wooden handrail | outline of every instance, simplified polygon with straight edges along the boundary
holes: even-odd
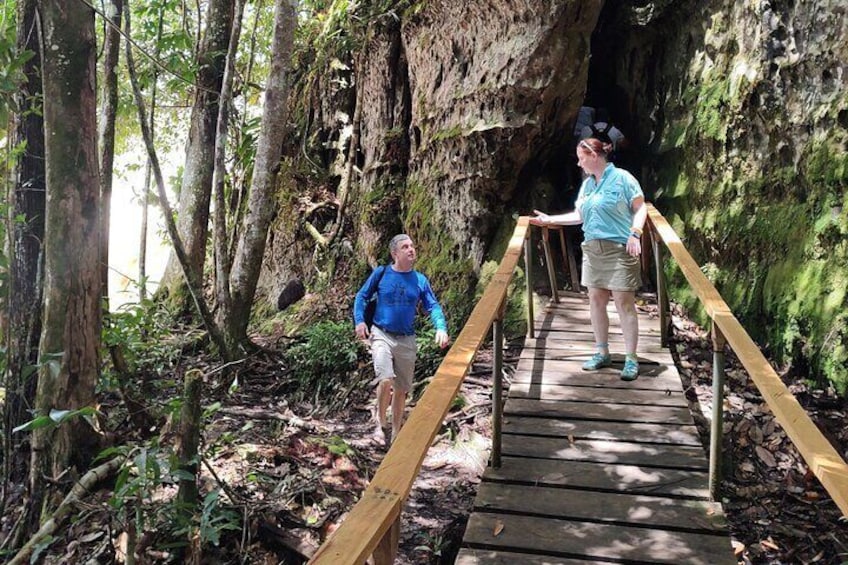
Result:
[[[529,218],[520,217],[499,267],[457,338],[396,438],[359,502],[353,508],[346,519],[318,550],[308,563],[315,565],[361,564],[379,548],[386,536],[395,539],[385,544],[395,546],[385,551],[381,548],[379,561],[390,562],[397,542],[396,530],[402,506],[410,491],[426,455],[480,347],[506,299],[509,283],[520,258],[529,230]]]
[[[669,223],[653,205],[648,204],[648,218],[655,232],[669,250],[689,283],[704,306],[707,313],[718,328],[747,371],[777,419],[814,474],[820,481],[844,515],[848,516],[848,465],[823,435],[776,373],[755,343],[735,317],[714,286],[701,271]]]

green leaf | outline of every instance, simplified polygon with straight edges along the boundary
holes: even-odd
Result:
[[[55,425],[53,420],[47,416],[40,416],[23,424],[14,428],[13,433],[21,431],[30,431],[41,428]]]

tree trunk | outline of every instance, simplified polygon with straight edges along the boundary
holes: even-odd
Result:
[[[25,143],[26,149],[17,162],[11,206],[13,218],[23,216],[24,222],[13,221],[9,232],[11,253],[10,270],[10,289],[8,305],[8,352],[5,378],[6,398],[4,406],[4,485],[23,482],[27,475],[29,437],[18,434],[12,434],[11,430],[31,418],[29,411],[34,404],[36,379],[35,375],[23,376],[37,364],[39,335],[41,330],[42,244],[44,237],[45,197],[44,143],[44,125],[41,113],[41,57],[36,20],[36,0],[19,0],[18,9],[17,51],[29,50],[36,54],[26,64],[23,70],[26,80],[15,97],[19,111],[15,116],[12,142],[14,146]]]
[[[45,361],[39,369],[35,409],[38,415],[45,415],[56,409],[76,409],[93,405],[100,364],[101,325],[99,220],[100,214],[97,148],[95,78],[96,51],[93,10],[83,3],[54,0],[41,0],[38,7],[42,29],[43,79],[46,170],[46,208],[43,325],[39,347],[40,358]],[[44,427],[33,431],[30,487],[33,497],[41,495],[46,487],[45,477],[57,478],[69,468],[86,469],[97,445],[97,437],[84,419],[76,418],[55,427]],[[31,512],[41,511],[40,505],[30,504]]]
[[[106,25],[105,30],[103,60],[103,84],[100,128],[98,134],[100,158],[101,233],[100,238],[101,250],[100,261],[102,293],[104,310],[108,315],[109,307],[109,237],[115,139],[115,123],[118,101],[118,82],[117,71],[120,49],[120,35],[122,0],[109,0],[106,4],[107,15],[112,25]]]
[[[143,303],[147,297],[147,251],[151,180],[152,172],[152,165],[148,157],[145,168],[144,185],[142,191],[142,220],[139,241],[139,258],[138,262],[139,270],[139,302]],[[158,67],[154,67],[152,81],[150,99],[149,126],[151,142],[155,144],[155,118],[157,106],[157,84],[159,73]],[[154,51],[154,58],[158,60],[160,51],[159,46],[162,35],[164,10],[160,8],[157,27],[156,44]]]
[[[268,230],[275,211],[274,196],[287,120],[287,100],[290,83],[289,75],[296,22],[296,0],[276,0],[275,24],[271,55],[271,67],[265,92],[263,115],[256,153],[253,178],[248,201],[248,209],[243,221],[231,275],[232,310],[227,317],[225,331],[230,342],[244,342],[247,338],[246,332],[266,244]]]
[[[206,30],[198,55],[197,91],[193,108],[178,208],[178,227],[192,270],[202,274],[208,236],[208,229],[219,97],[224,73],[225,56],[230,38],[235,0],[210,0],[208,5]],[[172,252],[162,279],[162,289],[184,309],[188,303],[183,300],[186,295],[179,262],[176,254]]]
[[[232,261],[228,243],[227,212],[225,189],[226,166],[225,162],[229,120],[229,107],[232,101],[232,87],[235,69],[237,48],[239,43],[244,3],[240,0],[236,0],[236,9],[226,62],[224,79],[221,91],[215,149],[215,158],[213,190],[215,198],[214,233],[215,255],[215,283],[219,320],[225,319],[231,308],[231,296],[229,283]],[[228,357],[232,359],[238,356],[241,345],[228,340]]]

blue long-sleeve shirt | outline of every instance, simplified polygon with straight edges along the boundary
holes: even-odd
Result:
[[[405,335],[414,335],[414,325],[417,306],[419,302],[428,313],[436,330],[447,331],[446,319],[426,276],[417,271],[401,272],[395,271],[391,265],[387,265],[377,287],[377,302],[373,324],[388,332]],[[372,281],[379,269],[375,269],[357,293],[354,304],[354,325],[364,322],[365,305],[371,299]]]

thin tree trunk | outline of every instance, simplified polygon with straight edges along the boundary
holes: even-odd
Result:
[[[253,177],[248,202],[248,209],[242,225],[242,234],[236,252],[231,277],[231,288],[233,309],[227,321],[226,331],[230,342],[247,341],[247,326],[267,240],[267,233],[275,210],[273,197],[280,165],[282,146],[286,131],[290,65],[296,22],[296,0],[276,0],[274,33],[272,42],[271,67],[265,92],[263,115],[257,146]]]
[[[176,448],[178,465],[182,475],[176,497],[177,502],[186,523],[192,523],[192,516],[196,513],[199,500],[199,494],[197,480],[199,458],[198,454],[201,432],[201,412],[202,372],[196,368],[186,372],[184,384],[183,402],[180,416],[178,442]],[[199,562],[199,548],[192,543],[196,532],[190,527],[186,553],[183,557],[185,562]]]
[[[38,7],[42,29],[43,79],[46,170],[46,208],[43,324],[39,348],[40,358],[49,360],[39,368],[35,409],[38,415],[45,415],[55,409],[77,409],[93,405],[100,366],[101,321],[100,248],[100,209],[97,147],[95,78],[96,50],[93,11],[84,4],[54,0],[40,0]],[[86,469],[98,446],[98,437],[86,421],[77,417],[57,427],[44,427],[33,431],[30,476],[30,494],[36,498],[48,488],[44,477],[58,477],[70,468]],[[29,503],[30,512],[39,512],[42,506]]]
[[[18,434],[13,435],[11,430],[29,420],[34,403],[37,379],[35,375],[25,376],[38,362],[38,342],[41,329],[41,301],[45,204],[44,127],[40,104],[42,88],[40,71],[41,57],[36,18],[36,0],[20,0],[18,6],[17,52],[28,50],[36,54],[24,66],[23,71],[26,81],[21,87],[16,97],[19,110],[15,117],[11,142],[14,147],[24,142],[27,147],[17,162],[11,204],[11,218],[24,217],[24,222],[12,221],[7,232],[10,244],[9,295],[15,299],[8,301],[7,352],[7,364],[4,382],[6,396],[3,411],[4,450],[3,455],[3,475],[4,485],[23,482],[27,475],[29,452],[29,437]]]
[[[241,26],[244,4],[241,0],[236,0],[236,7],[227,57],[219,107],[215,152],[214,181],[213,185],[215,198],[214,233],[216,277],[215,281],[219,320],[226,320],[231,309],[231,302],[229,282],[232,261],[229,251],[227,235],[225,184],[226,172],[226,147],[228,138],[229,110],[232,99],[232,87],[235,68],[235,61],[241,30]],[[229,357],[234,359],[239,353],[239,344],[228,341]],[[225,338],[229,336],[225,332]]]
[[[122,0],[109,0],[106,5],[107,15],[112,24],[105,27],[103,62],[103,87],[99,139],[100,161],[101,231],[100,237],[101,245],[101,281],[104,312],[108,315],[109,309],[109,239],[115,139],[115,124],[118,101],[117,69],[120,51],[120,33]]]
[[[191,267],[194,272],[202,274],[208,238],[208,230],[219,98],[224,72],[225,56],[230,38],[235,0],[210,0],[208,4],[206,27],[198,55],[197,87],[192,115],[178,207],[178,228]],[[169,259],[160,289],[167,289],[167,294],[175,299],[181,305],[184,287],[180,275],[180,262],[175,252]]]
[[[202,292],[200,273],[193,271],[188,261],[188,257],[178,231],[168,199],[163,177],[147,120],[145,106],[136,75],[133,55],[128,41],[126,55],[128,73],[130,77],[139,118],[139,122],[156,184],[162,210],[171,241],[183,272],[189,293],[199,313],[212,340],[226,361],[231,361],[227,356],[228,351],[221,331],[216,325],[214,318],[205,301]],[[127,1],[124,12],[127,37],[131,37],[131,24]]]
[[[247,68],[244,74],[242,95],[243,105],[241,116],[241,123],[239,131],[243,134],[246,128],[250,98],[248,91],[251,87],[251,83],[255,57],[257,38],[257,31],[264,4],[264,0],[256,0],[254,7],[254,17],[247,60]],[[246,193],[247,176],[245,171],[241,171],[241,176],[237,182],[233,181],[230,208],[230,215],[232,222],[229,236],[228,248],[230,257],[234,256],[243,214],[243,203]]]
[[[142,219],[139,242],[139,301],[143,302],[147,296],[147,275],[146,270],[149,212],[150,202],[151,164],[149,158],[146,162],[142,201]],[[155,119],[157,95],[158,68],[154,67],[152,80],[149,125],[151,141],[155,146]],[[157,26],[156,45],[153,58],[158,59],[159,53],[159,45],[163,29],[163,10],[160,9]]]

